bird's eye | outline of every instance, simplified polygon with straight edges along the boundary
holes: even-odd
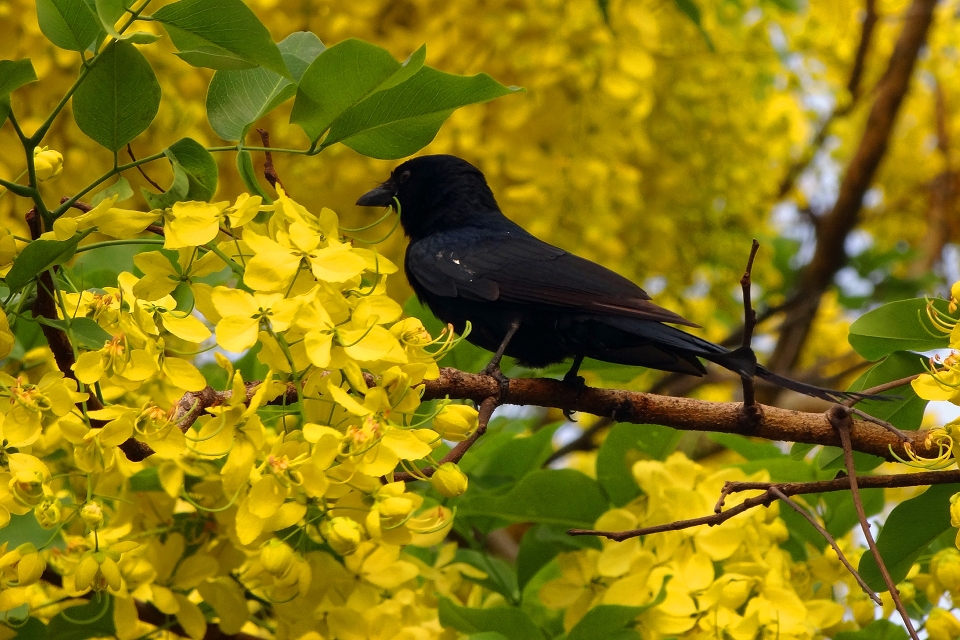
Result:
[[[411,175],[409,170],[406,170],[399,176],[398,181],[401,185],[402,184],[408,180],[410,176]]]

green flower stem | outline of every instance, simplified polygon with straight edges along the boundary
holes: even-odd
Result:
[[[35,188],[28,186],[19,184],[0,178],[0,186],[4,187],[5,191],[4,192],[9,191],[19,196],[33,199],[37,192]]]
[[[126,170],[163,158],[164,154],[160,152],[116,167],[108,171],[75,195],[67,200],[52,212],[53,219],[60,217],[65,212],[82,197],[110,178],[121,173]]]
[[[130,245],[163,245],[165,241],[159,238],[134,238],[132,239],[119,239],[94,243],[77,248],[76,253],[80,253],[109,246]]]

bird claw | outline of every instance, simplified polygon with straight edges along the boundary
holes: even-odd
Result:
[[[499,390],[498,402],[504,402],[508,396],[510,379],[502,372],[498,364],[490,363],[481,373],[482,375],[486,375],[494,378],[498,382]]]
[[[575,399],[578,399],[580,395],[585,388],[585,377],[577,375],[572,375],[568,372],[562,379],[563,383],[574,388],[575,392]],[[566,419],[572,422],[578,422],[572,417],[575,411],[571,409],[563,409],[563,414]]]

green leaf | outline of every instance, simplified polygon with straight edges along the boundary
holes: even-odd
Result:
[[[255,69],[217,71],[211,80],[206,99],[207,116],[213,130],[224,140],[234,141],[241,140],[251,125],[272,110],[296,94],[296,84],[289,79],[266,68],[260,67]],[[296,32],[284,39],[278,46],[291,77],[298,82],[309,65],[323,52],[325,47],[317,36],[310,32]]]
[[[824,506],[823,517],[826,530],[836,538],[840,538],[858,525],[859,521],[852,495],[849,491],[826,493],[820,499]],[[861,489],[860,493],[865,513],[868,518],[881,512],[885,504],[884,493],[882,489]]]
[[[739,454],[748,460],[767,459],[777,458],[785,455],[780,449],[770,442],[756,440],[735,434],[717,433],[707,433],[706,436],[711,440],[722,446]]]
[[[45,270],[68,261],[74,256],[78,243],[94,229],[89,229],[74,235],[71,239],[61,241],[55,240],[35,240],[28,244],[16,258],[5,279],[5,283],[11,292],[18,292],[29,282]]]
[[[103,30],[98,19],[84,0],[37,0],[37,18],[42,33],[55,45],[63,49],[75,51],[85,51],[93,44]]]
[[[598,450],[596,464],[597,480],[615,506],[623,506],[639,495],[640,489],[632,474],[633,464],[642,459],[664,460],[675,448],[682,433],[672,428],[656,425],[637,425],[617,422],[610,430]]]
[[[544,640],[544,637],[530,618],[519,608],[512,607],[472,608],[459,606],[449,599],[441,596],[439,608],[440,624],[444,627],[452,627],[464,633],[473,634],[488,632],[498,632],[510,640]]]
[[[218,167],[212,155],[198,142],[190,138],[182,138],[162,152],[170,162],[175,177],[170,188],[162,194],[154,194],[142,187],[142,193],[152,208],[166,208],[179,201],[209,201],[216,192],[218,180]]]
[[[125,42],[113,42],[100,54],[88,76],[80,85],[73,97],[74,116],[78,126],[84,133],[101,145],[114,152],[119,150],[145,130],[152,122],[158,111],[161,98],[161,89],[153,70],[147,60],[132,44]]]
[[[878,360],[897,351],[925,351],[949,347],[949,335],[935,329],[927,316],[927,299],[917,298],[889,303],[868,312],[859,318],[851,325],[848,339],[851,345],[860,355],[869,360]],[[931,300],[932,304],[937,311],[948,314],[948,302],[943,300]]]
[[[563,529],[535,523],[524,535],[520,543],[516,562],[518,587],[522,590],[544,565],[548,563],[560,553],[587,548],[601,548],[601,544],[598,539],[592,537],[570,536]]]
[[[502,482],[513,482],[538,469],[544,464],[552,452],[552,437],[561,423],[557,423],[542,428],[530,435],[521,435],[508,440],[492,451],[488,450],[468,469],[471,481],[476,477],[484,477],[498,479]]]
[[[877,539],[877,547],[895,584],[903,580],[914,563],[933,541],[951,527],[949,509],[951,496],[960,492],[960,484],[933,485],[920,495],[896,506],[889,515]],[[866,553],[862,556],[858,570],[865,582],[874,590],[885,591],[886,587],[872,553]]]
[[[22,59],[20,60],[0,60],[0,124],[5,122],[10,112],[10,94],[19,87],[38,80],[30,59]]]
[[[662,603],[666,596],[666,583],[671,579],[667,576],[657,597],[647,604],[640,606],[608,605],[598,605],[591,607],[580,621],[572,628],[567,636],[567,640],[592,640],[600,638],[611,638],[630,628],[635,619],[645,611]]]
[[[74,340],[74,344],[79,347],[90,350],[98,350],[104,348],[104,343],[112,339],[112,335],[105,331],[100,325],[90,318],[82,317],[72,319],[69,323],[62,319],[50,319],[37,316],[36,320],[41,324],[53,327],[65,332],[69,328]]]
[[[516,574],[512,567],[504,561],[486,553],[470,549],[458,549],[455,558],[455,562],[464,562],[488,574],[486,579],[475,579],[468,576],[464,577],[504,596],[511,603],[518,604],[520,600],[520,592]]]
[[[117,31],[115,27],[116,22],[121,18],[134,3],[134,0],[95,0],[96,14],[104,31],[117,40],[123,40],[139,44],[146,44],[157,41],[160,36],[144,31],[127,31],[122,34]]]
[[[501,96],[520,91],[518,87],[506,87],[484,73],[468,77],[450,74],[425,66],[418,73],[403,83],[375,94],[345,112],[332,123],[329,134],[323,141],[324,148],[339,141],[363,155],[383,159],[396,159],[414,153],[432,141],[440,127],[453,111],[463,106],[487,102]]]
[[[29,58],[17,60],[0,60],[0,97],[6,97],[15,90],[25,85],[36,81],[37,77],[31,61]]]
[[[842,631],[835,633],[832,637],[833,640],[905,640],[909,637],[904,627],[885,619],[880,619],[874,621],[868,625],[859,630],[853,631]]]
[[[237,153],[237,166],[240,177],[249,192],[262,197],[264,203],[271,204],[273,200],[260,185],[256,173],[254,169],[250,152],[244,149]]]
[[[121,175],[114,184],[99,192],[91,198],[91,205],[95,207],[105,199],[117,195],[117,202],[122,202],[132,197],[134,193],[128,181]]]
[[[242,69],[260,66],[286,77],[290,75],[279,50],[267,30],[254,13],[240,0],[181,0],[158,9],[151,17],[162,23],[178,51],[177,55],[190,65],[218,69]]]
[[[147,467],[137,472],[129,478],[129,486],[131,491],[136,492],[164,492],[165,490],[160,482],[159,471],[158,467]]]
[[[857,407],[870,415],[891,423],[902,430],[919,430],[928,401],[917,396],[912,386],[908,384],[882,393],[881,395],[899,398],[895,400],[886,401],[866,400],[859,403]],[[850,387],[849,391],[860,391],[919,373],[924,372],[925,358],[915,353],[899,351],[890,355],[859,377]]]
[[[291,116],[291,122],[300,125],[313,142],[317,140],[339,116],[368,96],[378,91],[396,75],[404,75],[404,67],[385,49],[364,41],[350,38],[326,49],[308,67],[301,78],[296,93],[296,98]]]
[[[715,51],[714,46],[710,37],[702,25],[701,12],[699,7],[694,0],[674,0],[676,7],[693,22],[700,32],[706,43],[710,51]]]
[[[89,638],[113,637],[116,633],[113,615],[113,596],[104,593],[85,604],[73,607],[69,607],[52,618],[47,626],[47,640],[85,640]]]
[[[574,528],[589,528],[610,505],[596,481],[577,471],[568,469],[534,471],[526,476],[506,493],[501,495],[486,493],[469,492],[457,502],[458,513],[467,516],[485,516],[513,522],[536,522]],[[563,499],[545,499],[545,496],[563,496]]]
[[[31,617],[23,624],[14,628],[15,634],[12,640],[46,640],[47,634],[46,625],[40,619]]]

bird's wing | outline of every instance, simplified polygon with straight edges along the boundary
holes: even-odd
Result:
[[[496,301],[564,307],[690,326],[698,326],[679,315],[654,304],[644,290],[629,280],[604,267],[546,243],[512,225],[507,229],[490,230],[464,229],[429,236],[411,245],[407,254],[407,273],[433,295],[487,301]]]

